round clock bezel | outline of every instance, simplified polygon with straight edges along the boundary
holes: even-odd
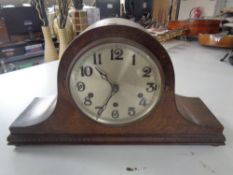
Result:
[[[72,61],[69,66],[67,75],[66,80],[66,85],[68,92],[69,95],[75,107],[89,119],[96,122],[97,123],[108,125],[117,126],[127,125],[141,120],[149,116],[152,111],[154,111],[160,102],[161,99],[164,92],[165,84],[164,73],[162,69],[162,67],[156,55],[153,54],[150,50],[138,43],[134,41],[128,39],[122,38],[109,37],[109,38],[100,39],[91,43],[83,48],[76,54],[72,60]],[[96,116],[90,116],[88,112],[77,104],[71,92],[70,83],[70,77],[73,69],[77,62],[85,53],[91,49],[95,48],[97,46],[105,44],[109,44],[107,43],[112,43],[117,44],[117,43],[121,44],[122,43],[141,50],[145,53],[150,57],[152,62],[154,62],[160,74],[161,81],[161,85],[160,91],[157,102],[153,102],[143,115],[140,115],[131,119],[132,120],[127,120],[123,122],[118,120],[112,121],[105,120],[100,118],[96,121]]]

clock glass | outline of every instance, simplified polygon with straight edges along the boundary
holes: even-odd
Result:
[[[111,42],[112,40],[105,42],[101,42],[81,51],[74,60],[69,69],[68,79],[68,85],[71,97],[76,105],[85,115],[94,120],[101,123],[113,125],[118,125],[130,123],[143,118],[149,114],[156,106],[158,104],[163,91],[164,83],[163,78],[163,74],[156,56],[152,55],[147,49],[137,43],[125,41]]]

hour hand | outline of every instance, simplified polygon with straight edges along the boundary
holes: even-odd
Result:
[[[97,113],[97,118],[98,120],[104,111],[106,106],[97,106],[99,107],[94,107],[98,110]]]
[[[111,93],[107,98],[103,106],[99,106],[95,108],[98,109],[97,116],[98,114],[97,119],[98,121],[98,118],[100,118],[102,114],[105,110],[110,100],[113,96],[114,95],[119,91],[119,86],[117,85],[113,85],[111,89]]]

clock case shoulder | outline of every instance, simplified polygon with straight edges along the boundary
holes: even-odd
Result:
[[[10,127],[10,134],[8,137],[8,144],[13,145],[44,144],[191,144],[222,145],[226,142],[223,133],[223,126],[209,110],[205,104],[198,98],[190,98],[175,95],[175,80],[173,66],[168,54],[161,44],[136,24],[127,20],[117,19],[107,19],[96,24],[75,39],[68,47],[64,53],[60,62],[58,72],[58,93],[57,97],[48,99],[46,98],[38,98],[34,100],[12,124]],[[141,120],[126,125],[118,126],[111,126],[98,123],[85,116],[75,105],[69,93],[67,86],[67,78],[70,66],[79,51],[90,46],[90,44],[96,41],[110,38],[122,38],[137,43],[150,51],[159,60],[164,77],[164,91],[158,105],[148,116]]]

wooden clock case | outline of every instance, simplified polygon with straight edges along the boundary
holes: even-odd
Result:
[[[191,98],[174,95],[175,82],[173,66],[168,54],[161,44],[139,27],[132,22],[121,19],[107,19],[98,22],[79,36],[69,45],[61,59],[58,72],[58,94],[56,98],[36,98],[13,123],[10,127],[10,134],[8,138],[8,143],[16,145],[39,144],[199,144],[220,145],[224,144],[225,138],[222,133],[224,128],[199,98]],[[157,57],[161,65],[165,82],[164,91],[157,107],[145,118],[129,124],[118,126],[112,126],[99,123],[88,118],[76,107],[69,93],[67,85],[67,76],[70,65],[78,52],[93,42],[105,38],[124,38],[136,42],[145,47],[153,54]]]

